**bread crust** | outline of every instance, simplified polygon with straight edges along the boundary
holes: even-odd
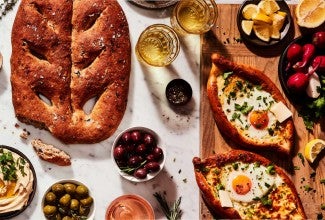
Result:
[[[66,143],[97,143],[109,137],[114,133],[123,117],[127,105],[131,60],[131,48],[128,24],[122,8],[116,0],[96,0],[92,1],[82,0],[69,1],[61,0],[22,0],[14,22],[11,39],[12,43],[11,70],[12,99],[16,117],[21,121],[49,131],[56,137]],[[96,101],[90,113],[84,111],[84,104],[93,99]]]
[[[238,212],[233,208],[223,208],[219,200],[215,197],[208,184],[204,176],[201,171],[205,167],[221,167],[227,164],[237,162],[249,163],[253,163],[257,162],[266,167],[272,163],[267,159],[257,154],[250,152],[242,150],[231,150],[225,153],[216,154],[209,157],[203,160],[198,157],[194,157],[193,161],[195,177],[203,198],[211,212],[215,215],[220,215],[221,218],[239,219],[241,218]],[[289,187],[293,193],[296,199],[297,209],[303,218],[303,219],[307,219],[306,215],[303,208],[302,204],[295,187],[293,183],[283,170],[279,166],[274,165],[275,171]]]
[[[52,145],[48,144],[46,144],[39,139],[36,139],[31,142],[31,143],[36,153],[39,157],[41,159],[48,162],[53,163],[60,166],[67,166],[71,165],[71,158],[69,154],[68,154],[64,151],[57,148]]]
[[[294,126],[292,118],[288,119],[281,124],[284,126],[284,131],[283,135],[285,140],[281,143],[258,143],[243,137],[229,121],[222,108],[222,104],[218,98],[217,76],[226,71],[230,71],[242,78],[246,79],[253,84],[260,85],[263,90],[269,92],[276,101],[286,103],[284,98],[279,90],[276,86],[263,72],[246,65],[238,64],[226,59],[218,54],[212,54],[211,58],[212,60],[212,65],[207,84],[207,94],[213,114],[216,123],[221,133],[228,138],[241,146],[245,148],[256,150],[274,150],[285,155],[290,155],[291,152],[294,145]]]

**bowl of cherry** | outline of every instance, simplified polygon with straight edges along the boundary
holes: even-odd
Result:
[[[165,150],[160,144],[160,140],[158,135],[152,130],[148,128],[144,127],[132,127],[125,130],[118,135],[114,141],[111,152],[112,160],[120,175],[125,178],[131,181],[136,182],[142,182],[147,181],[155,177],[163,169],[166,157]]]

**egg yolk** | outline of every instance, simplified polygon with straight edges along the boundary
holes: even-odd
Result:
[[[269,121],[269,117],[268,116],[267,111],[252,111],[250,114],[249,119],[251,124],[257,129],[265,129],[267,126]]]
[[[244,195],[248,193],[251,189],[252,183],[250,178],[244,175],[239,175],[235,177],[232,182],[232,186],[235,192],[240,195]]]

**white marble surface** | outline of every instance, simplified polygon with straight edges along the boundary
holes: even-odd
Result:
[[[0,50],[4,57],[3,67],[0,73],[0,144],[15,147],[28,156],[36,171],[38,180],[37,190],[31,205],[20,215],[13,219],[19,220],[34,219],[44,219],[41,208],[41,200],[44,193],[49,186],[60,179],[75,179],[84,183],[89,187],[95,200],[96,208],[95,219],[104,219],[106,208],[113,199],[124,194],[135,193],[147,199],[154,207],[156,218],[161,219],[165,218],[153,196],[153,192],[166,191],[168,200],[172,201],[182,196],[181,208],[184,212],[183,219],[198,219],[199,213],[199,195],[192,169],[191,157],[199,155],[199,37],[195,36],[190,45],[183,44],[179,55],[172,65],[166,68],[146,68],[140,65],[135,56],[134,47],[141,31],[150,24],[159,23],[169,24],[170,10],[148,10],[140,8],[128,2],[119,0],[128,20],[132,46],[132,62],[131,79],[128,104],[123,120],[114,135],[101,143],[90,145],[65,145],[50,135],[47,131],[35,129],[34,127],[18,122],[15,116],[11,100],[10,67],[11,46],[10,42],[12,25],[18,6],[0,21]],[[121,177],[113,168],[112,159],[110,155],[111,147],[115,137],[121,131],[132,126],[144,126],[150,128],[158,133],[162,140],[162,144],[167,150],[167,157],[164,170],[154,179],[146,183],[133,184]],[[193,99],[185,108],[174,110],[170,108],[164,95],[166,85],[172,78],[183,78],[191,84],[193,91]],[[30,141],[35,138],[41,138],[44,142],[52,144],[68,152],[72,157],[72,165],[68,167],[61,167],[39,160],[32,148]],[[26,141],[19,137],[24,128],[31,133]],[[18,123],[19,129],[14,125]]]
[[[44,219],[41,208],[41,200],[44,193],[49,186],[60,179],[75,179],[84,183],[89,187],[95,200],[96,208],[95,219],[104,219],[106,209],[110,202],[119,196],[126,194],[137,194],[148,200],[152,204],[157,219],[165,219],[152,193],[166,191],[168,201],[173,201],[182,195],[181,209],[184,211],[182,219],[199,219],[199,192],[194,178],[192,166],[192,158],[199,155],[199,104],[200,78],[199,65],[200,43],[199,36],[190,36],[182,38],[181,51],[176,60],[168,68],[148,68],[139,64],[135,56],[134,47],[141,31],[149,25],[157,23],[169,24],[170,9],[160,10],[149,10],[138,7],[124,0],[119,0],[128,20],[129,24],[132,47],[132,66],[128,105],[123,119],[114,135],[101,143],[90,145],[65,145],[50,135],[47,131],[35,129],[34,127],[18,122],[14,115],[11,99],[11,88],[10,83],[11,29],[18,5],[0,21],[0,50],[4,57],[3,67],[0,74],[0,144],[15,147],[24,153],[31,161],[37,173],[38,182],[36,194],[30,206],[20,215],[14,218],[15,220],[36,219]],[[134,184],[122,178],[115,172],[110,154],[112,144],[117,134],[121,131],[131,126],[144,126],[156,131],[162,139],[162,144],[167,150],[167,158],[164,170],[155,178],[149,182]],[[72,165],[68,167],[61,167],[39,160],[32,148],[30,141],[35,138],[41,138],[44,142],[52,144],[68,152],[72,157]],[[170,108],[164,95],[166,85],[172,78],[183,78],[191,84],[193,91],[193,97],[191,101],[185,108],[175,109]],[[24,129],[30,132],[28,139],[24,140],[20,136]],[[216,3],[240,3],[242,0],[232,1],[221,0]],[[294,4],[294,0],[287,2]]]

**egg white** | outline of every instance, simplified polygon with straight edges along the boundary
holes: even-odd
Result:
[[[268,129],[274,127],[277,121],[276,117],[273,113],[269,111],[270,107],[275,101],[270,93],[259,89],[255,86],[251,89],[244,92],[238,91],[236,93],[236,97],[230,98],[229,100],[229,94],[223,91],[224,86],[221,86],[225,81],[219,79],[218,88],[219,97],[221,100],[223,112],[226,114],[228,120],[232,122],[236,127],[242,131],[245,136],[258,139],[266,138],[270,137]],[[235,109],[235,103],[241,106],[246,102],[248,106],[252,106],[252,111],[267,111],[269,119],[268,125],[263,129],[256,129],[250,122],[249,118],[249,114],[245,114]],[[233,120],[234,113],[241,115],[240,116],[240,120],[238,119]],[[251,95],[246,95],[249,93]]]
[[[240,164],[237,170],[229,167],[225,169],[224,179],[225,183],[225,190],[229,192],[230,199],[233,201],[242,202],[248,203],[254,201],[254,199],[262,197],[268,193],[272,187],[276,182],[276,175],[271,175],[266,172],[267,168],[263,166],[259,166],[257,167],[252,164]],[[248,177],[251,181],[252,185],[250,190],[247,194],[243,195],[238,194],[232,187],[232,181],[239,175],[244,175]]]

